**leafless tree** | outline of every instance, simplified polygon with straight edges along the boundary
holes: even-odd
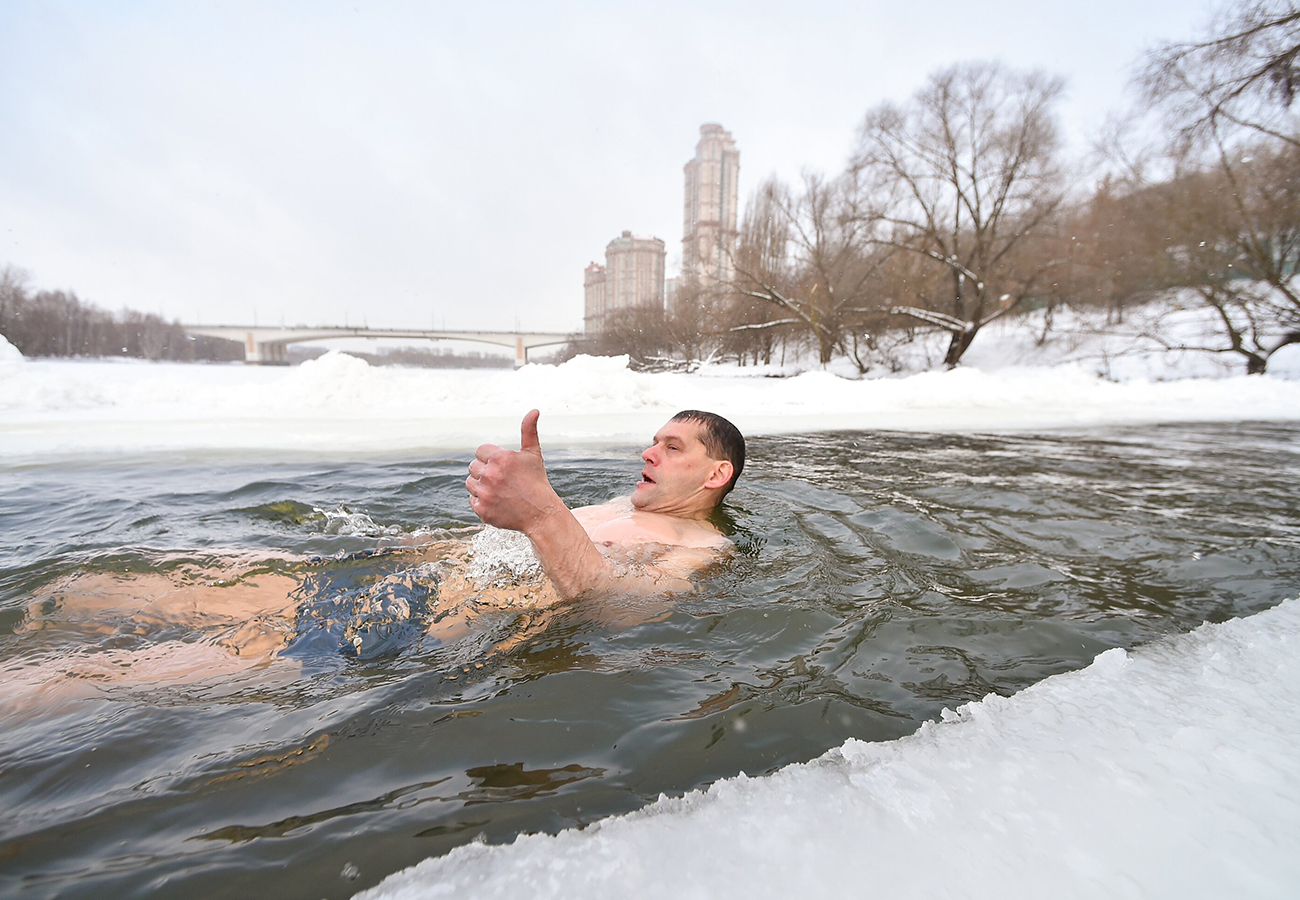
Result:
[[[1209,340],[1197,348],[1242,356],[1250,373],[1264,373],[1270,357],[1283,347],[1300,341],[1300,292],[1295,284],[1300,257],[1300,129],[1293,102],[1300,85],[1300,8],[1293,2],[1262,0],[1223,10],[1201,40],[1164,46],[1149,55],[1139,80],[1145,97],[1172,128],[1173,138],[1162,148],[1168,174],[1163,184],[1150,185],[1145,193],[1161,202],[1159,210],[1172,233],[1170,255],[1183,283],[1197,292],[1219,325],[1217,342]]]
[[[1163,111],[1185,145],[1210,145],[1227,130],[1242,129],[1295,145],[1299,142],[1292,105],[1300,85],[1300,6],[1290,0],[1260,0],[1223,8],[1202,37],[1193,41],[1165,44],[1149,54],[1139,80],[1146,100]]]
[[[601,333],[588,340],[586,352],[598,355],[627,355],[632,366],[639,369],[652,368],[666,359],[669,346],[668,330],[665,321],[665,312],[662,307],[635,307],[616,311],[606,318],[604,328]]]
[[[1035,295],[1033,309],[1041,312],[1035,337],[1043,345],[1055,329],[1055,312],[1061,308],[1105,310],[1105,330],[1123,325],[1128,308],[1146,304],[1172,288],[1188,286],[1188,273],[1177,266],[1171,249],[1177,242],[1170,220],[1166,182],[1149,183],[1122,165],[1100,179],[1090,196],[1069,200],[1035,237],[1026,268],[1044,267],[1046,275]]]
[[[718,319],[717,298],[692,279],[683,281],[670,299],[664,322],[669,352],[677,358],[671,365],[666,358],[659,363],[665,367],[674,367],[679,363],[681,368],[692,369],[703,363],[717,358],[720,350],[717,337]]]
[[[25,271],[10,265],[5,265],[0,270],[0,334],[12,338],[12,330],[16,323],[14,318],[19,308],[27,301],[26,285],[29,277]]]
[[[1218,158],[1182,173],[1164,188],[1165,214],[1177,240],[1170,254],[1183,282],[1192,288],[1213,313],[1218,326],[1219,342],[1205,342],[1192,348],[1242,356],[1251,375],[1265,372],[1270,357],[1283,347],[1300,342],[1300,292],[1295,281],[1300,264],[1300,144],[1264,138],[1261,143],[1234,148],[1220,145]]]
[[[776,315],[733,325],[733,329],[767,330],[793,327],[806,330],[816,343],[820,363],[826,365],[851,331],[855,320],[873,311],[874,280],[888,255],[869,240],[873,223],[860,206],[862,195],[851,172],[833,180],[807,173],[797,194],[773,178],[762,184],[748,206],[735,261],[734,291],[742,297],[759,301],[776,311]]]
[[[936,73],[905,107],[887,102],[866,114],[852,166],[855,181],[874,198],[874,210],[863,214],[872,225],[874,242],[920,256],[945,272],[949,289],[932,303],[897,304],[892,311],[950,332],[945,365],[956,366],[982,326],[1018,308],[1057,261],[1025,253],[1026,246],[1059,208],[1064,197],[1058,158],[1058,137],[1052,109],[1063,91],[1063,80],[1036,72],[1009,72],[995,63],[966,63]]]

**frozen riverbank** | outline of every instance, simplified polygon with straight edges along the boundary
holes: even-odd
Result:
[[[1139,423],[1300,419],[1300,382],[1275,376],[1106,381],[1077,366],[1000,368],[995,371],[967,368],[886,379],[852,380],[819,371],[786,378],[764,378],[714,370],[692,375],[637,373],[623,359],[580,357],[561,366],[532,366],[505,372],[381,368],[335,353],[293,368],[126,362],[33,360],[0,367],[0,454],[8,458],[49,455],[233,449],[291,453],[400,454],[473,447],[486,439],[503,443],[517,436],[518,419],[532,406],[541,408],[543,446],[639,443],[679,408],[706,408],[725,414],[751,435],[848,429],[991,431]]]

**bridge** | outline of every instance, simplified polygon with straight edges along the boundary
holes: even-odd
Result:
[[[280,365],[288,364],[288,345],[308,341],[344,338],[392,338],[471,341],[506,347],[514,350],[516,367],[528,363],[528,351],[536,347],[560,345],[577,339],[573,334],[534,332],[511,332],[361,328],[345,327],[280,327],[229,325],[210,326],[182,325],[186,334],[235,341],[243,344],[246,363]]]

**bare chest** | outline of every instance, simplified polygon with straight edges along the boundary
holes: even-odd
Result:
[[[625,501],[616,501],[602,505],[575,510],[575,516],[595,543],[619,545],[652,544],[699,547],[716,545],[721,539],[715,530],[703,523],[659,514],[638,511]]]

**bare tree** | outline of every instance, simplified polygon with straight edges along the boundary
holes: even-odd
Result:
[[[1108,324],[1122,324],[1127,306],[1149,300],[1169,288],[1185,285],[1186,273],[1179,272],[1169,251],[1174,240],[1168,218],[1169,203],[1162,185],[1149,185],[1131,173],[1124,177],[1108,176],[1102,179],[1090,197],[1063,216],[1062,227],[1068,238],[1064,271],[1054,272],[1060,298],[1077,307],[1103,307],[1106,311]]]
[[[667,347],[679,359],[670,360],[665,358],[658,363],[662,368],[681,368],[691,370],[718,357],[720,350],[718,335],[719,309],[717,292],[706,289],[693,279],[683,279],[671,299],[664,319]]]
[[[12,339],[15,337],[13,330],[18,324],[15,318],[18,311],[27,300],[26,284],[29,276],[25,271],[10,265],[5,265],[0,270],[0,334]]]
[[[665,322],[665,310],[661,307],[649,307],[641,306],[615,311],[607,317],[603,331],[588,341],[588,352],[605,356],[627,354],[632,366],[639,369],[655,367],[666,359],[669,342],[669,332]]]
[[[1163,46],[1149,55],[1139,81],[1146,98],[1173,128],[1173,137],[1163,149],[1169,175],[1164,184],[1151,186],[1145,193],[1161,202],[1160,212],[1172,233],[1170,255],[1183,283],[1195,290],[1218,322],[1218,342],[1208,338],[1195,348],[1244,357],[1248,373],[1264,373],[1270,357],[1283,347],[1300,341],[1300,293],[1295,284],[1300,260],[1300,123],[1292,105],[1300,85],[1300,6],[1283,0],[1262,0],[1222,11],[1201,40]]]
[[[1179,349],[1197,349],[1242,356],[1251,375],[1265,372],[1270,357],[1283,347],[1300,342],[1300,291],[1296,283],[1300,253],[1300,144],[1267,139],[1265,143],[1233,149],[1221,144],[1215,161],[1184,172],[1164,188],[1165,216],[1177,239],[1170,254],[1183,282],[1191,287],[1213,313],[1220,341],[1177,345]]]
[[[1186,145],[1209,145],[1227,129],[1239,128],[1295,145],[1298,141],[1292,105],[1300,85],[1300,6],[1290,0],[1261,0],[1223,9],[1199,40],[1166,44],[1149,55],[1139,81],[1146,99],[1164,112]]]
[[[1063,80],[1037,72],[1019,73],[1005,70],[995,63],[967,63],[937,72],[906,107],[886,103],[867,113],[852,166],[856,181],[875,197],[875,212],[866,218],[874,225],[876,242],[921,256],[947,273],[948,291],[933,303],[897,304],[892,312],[925,322],[951,333],[944,363],[956,366],[982,326],[1018,308],[1056,260],[1034,260],[1024,247],[1061,205],[1064,195],[1058,163],[1058,138],[1052,108],[1063,92]]]
[[[873,224],[860,207],[861,195],[852,172],[832,180],[806,173],[798,195],[773,178],[762,185],[748,205],[735,260],[734,292],[776,308],[777,316],[733,325],[733,329],[770,329],[785,327],[805,328],[816,342],[820,362],[825,365],[843,345],[855,319],[871,312],[876,293],[872,283],[889,253],[874,246],[869,238]]]

